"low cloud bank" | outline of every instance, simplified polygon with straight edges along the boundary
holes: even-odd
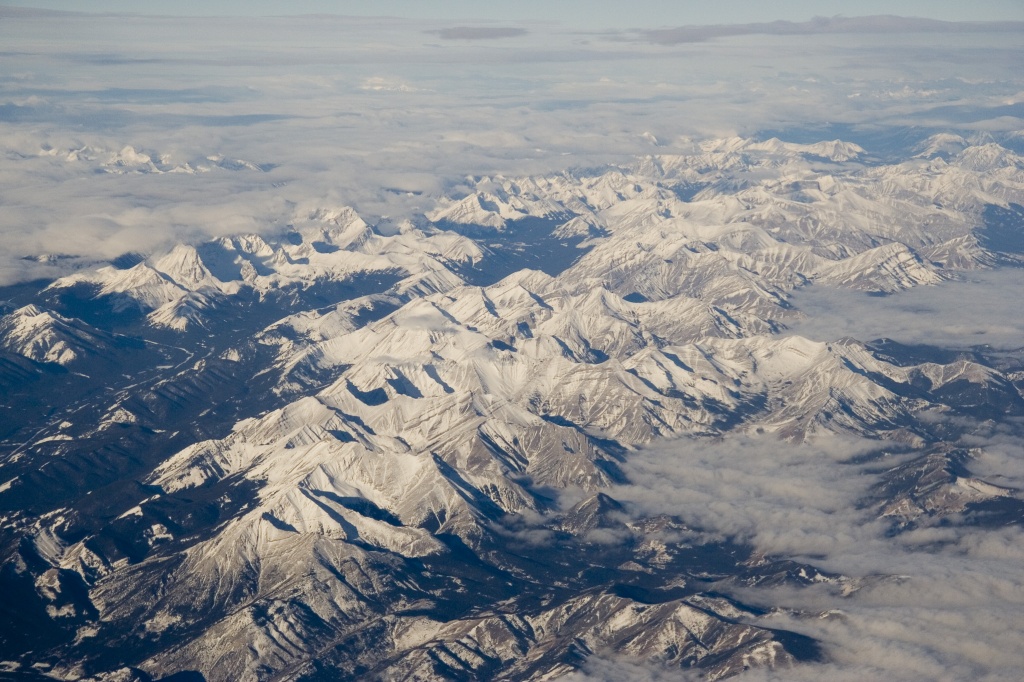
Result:
[[[859,589],[846,597],[835,584],[814,585],[808,588],[728,589],[736,599],[774,610],[761,624],[799,632],[823,641],[829,662],[776,671],[750,671],[737,680],[1012,679],[1024,666],[1024,652],[1017,645],[1024,633],[1019,614],[1024,611],[1024,532],[1017,526],[991,529],[925,522],[916,529],[892,536],[889,522],[876,518],[871,507],[861,504],[882,467],[894,466],[914,454],[894,450],[875,458],[864,455],[886,451],[883,442],[829,436],[798,446],[768,438],[729,436],[719,441],[680,440],[658,444],[634,454],[624,467],[633,484],[614,490],[615,498],[630,501],[639,514],[673,513],[711,540],[724,537],[745,541],[771,556],[793,558],[859,580]],[[985,448],[971,470],[998,479],[1001,485],[1024,487],[1024,452],[1017,428],[988,426],[978,428],[972,444]],[[576,680],[621,680],[621,671],[635,669],[639,679],[667,679],[663,670],[635,661],[597,659]]]
[[[790,332],[817,340],[833,340],[845,336],[851,336],[864,342],[887,337],[905,344],[921,344],[960,349],[986,345],[1005,351],[1024,347],[1024,317],[1021,313],[1020,292],[1024,291],[1024,268],[1003,268],[994,270],[961,273],[961,279],[932,286],[917,287],[892,295],[880,297],[824,285],[815,285],[795,291],[790,302],[806,316],[790,324]]]

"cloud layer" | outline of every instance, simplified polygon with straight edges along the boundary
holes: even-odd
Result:
[[[773,556],[794,558],[861,581],[861,588],[848,596],[831,583],[803,588],[731,589],[735,598],[773,610],[765,624],[810,635],[824,643],[829,662],[780,671],[755,671],[739,676],[741,680],[837,680],[894,679],[907,680],[1012,679],[1024,665],[1024,654],[1016,644],[1024,634],[1019,615],[1024,609],[1024,579],[1019,568],[1024,557],[1024,531],[1017,526],[991,530],[925,523],[915,530],[890,537],[888,524],[862,504],[879,468],[892,466],[913,455],[891,451],[880,459],[864,456],[883,449],[879,442],[826,437],[798,446],[765,438],[729,437],[717,442],[685,440],[657,445],[634,455],[625,468],[633,483],[614,492],[616,498],[630,500],[640,514],[667,513],[676,515],[711,539],[726,537],[746,542]],[[1017,489],[1024,486],[1024,450],[1018,437],[991,432],[973,441],[986,448],[971,468]],[[621,671],[636,668],[641,679],[666,679],[663,672],[634,661],[597,659],[578,680],[619,680]]]
[[[804,22],[778,21],[766,23],[756,23],[707,26],[688,26],[641,31],[638,35],[640,39],[663,45],[700,42],[723,37],[757,35],[802,36],[829,34],[896,34],[902,36],[915,33],[937,33],[946,34],[969,33],[1019,33],[1024,31],[1024,22],[966,22],[960,23],[917,18],[882,15],[857,17],[820,17]]]
[[[790,301],[806,316],[790,325],[792,333],[818,340],[832,340],[848,335],[863,341],[890,338],[905,344],[923,344],[961,349],[986,345],[1002,350],[1012,350],[1024,347],[1024,317],[1020,313],[1020,301],[1005,292],[1024,291],[1024,269],[1005,268],[991,271],[964,272],[962,280],[946,282],[935,286],[919,287],[886,297],[870,296],[860,292],[818,285],[797,290]]]
[[[351,204],[368,217],[413,215],[428,209],[433,198],[469,174],[530,173],[619,162],[650,152],[673,153],[682,136],[745,134],[841,122],[849,127],[912,124],[1004,129],[1020,127],[1017,110],[1024,82],[1015,66],[1023,58],[1017,33],[914,33],[893,42],[891,34],[749,35],[744,40],[670,46],[625,41],[624,34],[584,34],[545,25],[480,27],[363,18],[293,17],[270,19],[123,17],[10,12],[0,28],[5,51],[0,60],[0,178],[3,182],[0,236],[5,244],[0,282],[54,273],[20,258],[56,250],[101,259],[125,250],[162,248],[170,241],[238,230],[276,230],[293,218],[288,207],[317,201]],[[142,167],[111,175],[107,161],[126,146],[173,166],[196,165],[211,156],[244,160],[265,172],[217,166],[202,174],[156,173]],[[90,160],[68,158],[82,148],[101,150]]]

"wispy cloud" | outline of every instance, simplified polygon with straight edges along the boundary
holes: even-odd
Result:
[[[794,292],[792,302],[806,317],[791,323],[791,332],[819,340],[830,340],[849,335],[864,342],[887,337],[906,344],[926,344],[944,347],[966,348],[985,345],[1004,350],[1024,347],[1024,318],[1019,314],[1020,304],[1016,292],[1024,291],[1024,271],[1013,267],[991,271],[975,271],[964,274],[962,280],[947,282],[935,286],[921,287],[881,298],[853,291],[817,285]]]
[[[485,40],[516,37],[525,35],[529,32],[524,28],[510,27],[466,26],[456,26],[426,31],[426,33],[435,35],[444,40]]]
[[[702,42],[716,38],[745,35],[801,36],[828,34],[862,34],[959,33],[1019,33],[1024,30],[1024,22],[949,22],[918,18],[882,15],[862,17],[818,17],[806,22],[775,21],[777,22],[702,26],[687,26],[639,31],[636,38],[662,45]]]

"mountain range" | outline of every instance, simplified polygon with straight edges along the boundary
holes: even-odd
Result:
[[[554,679],[582,668],[589,656],[615,654],[720,680],[752,668],[782,669],[827,660],[829,652],[811,636],[771,626],[770,611],[737,597],[739,587],[830,585],[848,595],[888,576],[844,575],[728,537],[711,539],[677,514],[649,514],[616,495],[636,451],[677,439],[720,443],[741,435],[805,444],[833,435],[871,440],[872,488],[861,504],[899,535],[931,518],[958,524],[1019,524],[1024,511],[1022,491],[972,473],[983,448],[963,439],[978,422],[1016,425],[1024,414],[1024,349],[924,347],[891,339],[805,338],[792,331],[803,315],[793,293],[810,288],[836,288],[881,297],[962,278],[977,270],[1023,265],[1024,158],[990,138],[970,139],[949,133],[933,136],[894,162],[839,140],[808,144],[739,138],[693,141],[686,154],[640,157],[629,164],[527,177],[473,177],[418,216],[383,220],[338,205],[302,212],[276,234],[238,234],[153,254],[127,254],[108,264],[0,292],[0,593],[0,657],[10,677],[113,680]],[[177,171],[129,147],[114,155],[78,151],[75,161],[110,164],[111,172]]]

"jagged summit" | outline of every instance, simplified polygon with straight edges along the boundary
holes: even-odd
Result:
[[[65,317],[53,311],[45,310],[34,304],[28,304],[0,318],[0,347],[36,361],[69,366],[82,358],[104,354],[113,340],[110,335],[79,320]]]

